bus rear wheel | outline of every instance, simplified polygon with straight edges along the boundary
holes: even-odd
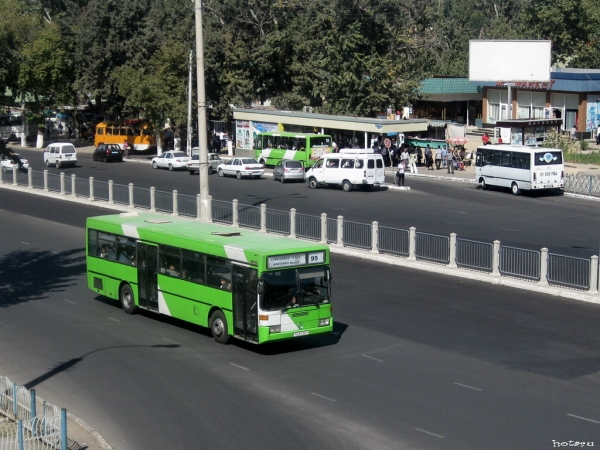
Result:
[[[346,192],[350,192],[352,189],[352,185],[348,180],[344,180],[342,184],[343,191]]]
[[[215,341],[222,344],[226,344],[230,339],[228,332],[228,327],[226,318],[222,311],[218,310],[211,315],[210,322],[210,329]]]
[[[122,285],[120,292],[120,299],[123,310],[128,314],[132,314],[136,312],[137,308],[135,304],[134,295],[132,290],[129,284]]]
[[[511,193],[514,195],[518,195],[520,194],[520,190],[516,182],[513,182],[511,186]]]

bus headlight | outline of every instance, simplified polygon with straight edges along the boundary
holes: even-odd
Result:
[[[269,329],[270,334],[279,333],[281,332],[281,326],[279,325],[273,325],[275,326],[270,326]]]
[[[329,326],[330,324],[330,319],[328,318],[324,318],[326,319],[320,319],[318,325],[320,327],[325,326]]]

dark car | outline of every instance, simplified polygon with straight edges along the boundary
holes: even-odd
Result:
[[[123,161],[124,150],[120,146],[119,144],[106,144],[100,143],[93,153],[93,161],[101,161],[105,162],[114,161]]]

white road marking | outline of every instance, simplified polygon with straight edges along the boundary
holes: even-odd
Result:
[[[419,428],[415,428],[415,430],[416,430],[429,435],[443,439],[444,437],[444,436],[427,431]]]
[[[21,241],[21,243],[26,245],[30,245],[30,243],[23,241]]]
[[[503,231],[512,231],[517,232],[520,230],[516,229],[512,229],[504,228]]]
[[[464,387],[470,389],[478,391],[482,391],[482,389],[459,383],[455,382],[454,384],[458,386]]]
[[[319,394],[314,392],[311,392],[311,394],[318,397],[332,402],[336,402],[336,400]]]
[[[580,240],[585,241],[589,240],[587,238],[583,238],[570,236],[569,239]]]
[[[166,338],[162,338],[163,340],[176,345],[180,345],[180,344],[174,341],[170,340]]]
[[[580,416],[574,415],[569,413],[565,415],[579,419],[589,421],[595,423],[600,424],[600,421],[598,421],[591,419]]]
[[[64,300],[65,302],[75,305],[76,303],[72,301],[65,299]]]
[[[228,363],[231,365],[235,367],[239,368],[243,370],[249,371],[250,369],[247,368],[233,363]]]
[[[384,362],[384,361],[370,356],[368,355],[362,354],[360,355],[366,358],[374,360],[380,362]]]
[[[116,321],[114,322],[121,323],[121,321],[117,319],[110,317],[109,316],[109,320]]]

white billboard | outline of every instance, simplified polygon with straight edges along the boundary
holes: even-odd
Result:
[[[546,82],[550,81],[551,61],[551,41],[531,40],[469,40],[469,81],[533,81]]]

